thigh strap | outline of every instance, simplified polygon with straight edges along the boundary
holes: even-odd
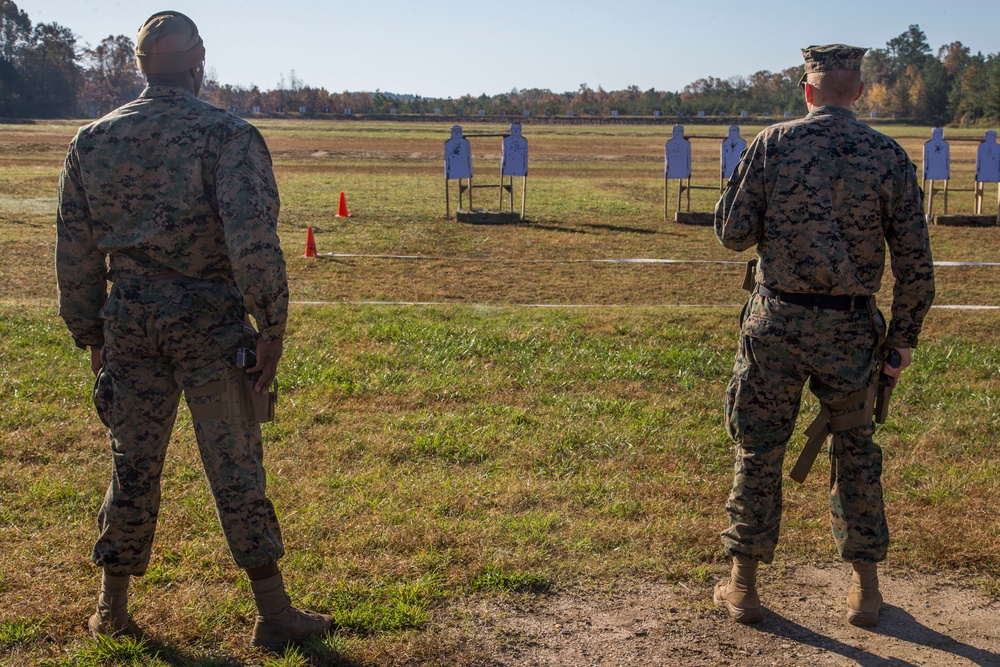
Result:
[[[817,416],[804,433],[808,438],[790,475],[793,480],[799,483],[803,483],[827,437],[853,428],[872,423],[877,384],[873,383],[866,388],[850,394],[840,401],[833,403],[821,402],[821,408]],[[835,416],[831,415],[834,411],[839,413]]]

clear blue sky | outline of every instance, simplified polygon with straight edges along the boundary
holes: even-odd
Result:
[[[1000,3],[977,0],[836,0],[826,3],[779,0],[744,2],[641,0],[538,0],[515,3],[431,0],[166,0],[14,0],[36,22],[56,22],[74,31],[80,43],[94,46],[109,35],[125,34],[134,40],[137,29],[152,12],[171,8],[187,14],[198,24],[207,48],[207,66],[220,82],[272,89],[292,72],[306,84],[336,92],[374,90],[438,97],[503,93],[516,88],[547,88],[557,93],[577,90],[582,83],[612,91],[633,85],[675,92],[699,78],[747,75],[760,70],[777,71],[800,63],[802,46],[835,42],[879,48],[914,24],[921,26],[933,51],[956,40],[985,55],[1000,51]]]

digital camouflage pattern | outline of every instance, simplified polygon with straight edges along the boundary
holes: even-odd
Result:
[[[808,379],[810,391],[822,402],[833,403],[869,385],[880,366],[876,342],[885,334],[880,315],[873,318],[867,311],[815,310],[754,294],[745,308],[738,355],[727,391],[726,430],[736,443],[735,481],[726,506],[731,525],[723,534],[723,543],[728,553],[771,563],[778,540],[782,508],[782,462],[798,416],[801,394]],[[888,531],[883,508],[881,480],[881,450],[872,440],[874,423],[834,434],[831,449],[830,509],[834,536],[841,556],[846,560],[883,560],[888,546]]]
[[[895,282],[887,344],[898,348],[915,347],[922,322],[934,297],[934,273],[922,196],[916,173],[905,152],[895,141],[858,121],[851,110],[831,106],[816,108],[803,119],[777,124],[763,130],[748,147],[715,210],[715,233],[726,248],[739,251],[758,246],[757,283],[786,292],[843,295],[870,295],[878,292],[885,268],[885,246],[889,245]]]
[[[814,45],[801,50],[804,60],[804,72],[800,82],[805,81],[808,74],[812,73],[832,71],[860,71],[863,58],[868,49],[863,47],[855,47],[842,44],[831,44],[827,45]]]
[[[134,101],[81,129],[70,145],[60,182],[56,263],[60,297],[60,313],[78,343],[101,346],[103,339],[100,311],[106,298],[105,257],[110,256],[110,274],[146,275],[173,272],[197,279],[213,279],[232,282],[238,287],[265,340],[282,338],[287,316],[288,293],[285,264],[276,233],[279,199],[267,146],[255,127],[233,115],[198,99],[181,87],[149,87]]]
[[[142,574],[148,562],[160,501],[160,475],[181,392],[234,372],[237,346],[242,342],[245,308],[255,317],[266,340],[280,339],[285,332],[288,296],[285,266],[276,231],[279,200],[268,151],[261,135],[244,120],[201,101],[184,88],[150,87],[136,100],[80,130],[70,146],[60,183],[56,269],[59,283],[60,313],[78,344],[102,347],[103,367],[95,394],[110,428],[113,474],[99,517],[100,534],[91,559],[111,575]],[[261,433],[258,423],[208,419],[195,422],[196,439],[228,544],[239,567],[249,568],[274,563],[284,552],[273,506],[266,496]],[[106,289],[108,277],[114,282],[108,295]]]
[[[236,351],[242,340],[243,314],[241,294],[232,287],[217,281],[196,281],[185,278],[123,278],[114,282],[104,313],[107,319],[101,383],[107,385],[111,403],[104,408],[111,436],[113,476],[98,517],[100,534],[92,553],[92,562],[115,575],[144,573],[148,562],[160,503],[160,476],[182,388],[195,387],[233,370]],[[282,538],[274,509],[264,490],[266,482],[260,425],[247,421],[232,423],[216,418],[194,422],[199,450],[227,542],[238,567],[249,568],[276,562],[283,554]]]
[[[863,310],[840,311],[808,308],[753,294],[744,311],[739,350],[727,393],[726,428],[736,443],[735,477],[727,506],[731,526],[722,535],[727,553],[770,562],[778,539],[781,514],[781,475],[784,452],[795,425],[805,381],[820,400],[832,405],[873,382],[880,367],[879,346],[914,347],[934,294],[934,273],[922,197],[914,168],[898,143],[859,122],[850,110],[833,106],[816,108],[803,119],[771,126],[760,133],[746,151],[716,208],[715,231],[723,246],[739,251],[757,246],[756,282],[782,292],[861,296],[875,294],[880,287],[888,244],[895,281],[890,322],[887,334],[880,313]],[[831,439],[830,505],[835,539],[843,559],[875,562],[884,559],[888,542],[881,487],[882,452],[872,439],[875,427],[870,424],[839,433]]]

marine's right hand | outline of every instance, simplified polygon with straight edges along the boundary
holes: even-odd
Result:
[[[257,363],[251,368],[245,369],[248,374],[260,373],[253,389],[259,393],[267,393],[276,375],[277,366],[283,351],[283,340],[265,341],[261,338],[257,343]]]
[[[900,363],[898,366],[891,366],[887,360],[883,362],[882,372],[888,376],[895,378],[899,378],[903,370],[907,368],[911,363],[911,348],[889,348],[891,352],[893,350],[899,353]]]

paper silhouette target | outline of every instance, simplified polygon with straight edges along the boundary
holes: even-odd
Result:
[[[992,182],[996,182],[1000,183],[1000,146],[997,142],[997,136],[996,131],[990,130],[986,132],[984,142],[977,148],[976,169],[976,181],[981,183]]]
[[[672,138],[665,144],[665,179],[688,179],[691,175],[691,144],[684,136],[683,126],[675,125],[672,130]]]
[[[729,135],[723,142],[721,146],[721,171],[723,180],[731,178],[733,172],[747,146],[747,141],[740,136],[740,131],[738,126],[729,126]]]
[[[510,127],[510,135],[503,138],[502,147],[501,176],[526,177],[528,172],[528,144],[526,139],[521,135],[521,123],[512,123]]]
[[[451,138],[445,141],[445,179],[463,179],[472,178],[472,169],[471,148],[468,140],[464,138],[461,126],[456,125],[451,128]]]
[[[950,147],[948,143],[943,137],[943,128],[933,128],[931,140],[924,144],[924,159],[923,180],[948,180],[950,176]]]

